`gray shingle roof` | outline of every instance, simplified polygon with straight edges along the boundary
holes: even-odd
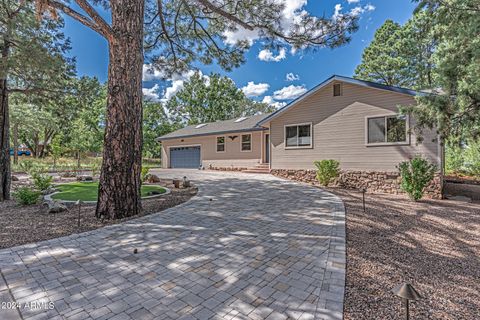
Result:
[[[240,122],[235,122],[238,118],[229,120],[206,123],[206,125],[199,128],[196,127],[199,125],[191,125],[180,129],[157,138],[156,140],[159,141],[172,139],[211,135],[218,134],[239,132],[252,131],[264,130],[265,129],[257,125],[260,121],[269,116],[271,114],[263,114],[251,116]]]

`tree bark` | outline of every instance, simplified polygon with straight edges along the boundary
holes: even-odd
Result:
[[[11,173],[10,164],[10,152],[9,129],[9,115],[8,96],[7,79],[0,79],[0,127],[1,125],[0,132],[0,201],[9,200],[10,198]]]
[[[18,123],[15,123],[13,127],[13,142],[14,160],[14,164],[18,164]]]
[[[120,0],[111,2],[112,28],[114,36],[109,42],[108,98],[107,103],[107,117],[104,140],[103,158],[96,212],[96,217],[111,219],[120,218],[135,215],[141,212],[140,183],[142,144],[142,81],[143,47],[144,0]]]

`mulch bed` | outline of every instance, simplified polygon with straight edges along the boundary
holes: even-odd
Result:
[[[480,204],[458,202],[443,200],[423,200],[416,203],[402,196],[366,194],[366,212],[363,212],[361,192],[333,189],[330,191],[340,196],[345,203],[347,212],[347,264],[345,304],[345,319],[405,319],[404,308],[400,299],[391,293],[391,289],[403,281],[411,282],[424,298],[411,304],[410,311],[411,319],[479,319],[480,313]]]
[[[83,205],[81,209],[81,224],[78,228],[78,207],[70,207],[69,211],[56,214],[47,213],[46,207],[41,205],[25,206],[18,205],[14,200],[0,203],[0,248],[5,248],[50,239],[100,228],[104,226],[123,222],[127,220],[154,213],[173,207],[187,201],[197,193],[197,188],[194,186],[187,188],[175,189],[170,180],[162,180],[160,185],[165,186],[171,189],[171,193],[157,198],[142,200],[143,211],[141,215],[117,220],[105,220],[103,222],[95,217],[95,205]]]

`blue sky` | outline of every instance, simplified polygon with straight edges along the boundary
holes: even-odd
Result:
[[[376,29],[388,19],[403,23],[409,19],[415,6],[410,0],[309,0],[303,8],[316,15],[332,16],[340,4],[342,8],[341,12],[346,12],[356,9],[360,11],[359,30],[353,35],[350,43],[340,48],[334,49],[321,49],[316,52],[303,53],[299,52],[292,54],[287,47],[285,53],[277,52],[272,52],[270,57],[268,52],[260,53],[261,49],[259,42],[254,44],[246,55],[246,63],[240,67],[228,73],[213,65],[209,66],[198,66],[202,73],[207,75],[211,72],[216,72],[227,75],[234,80],[239,88],[245,87],[245,92],[251,95],[254,99],[280,105],[296,97],[299,93],[311,88],[333,74],[349,76],[353,75],[354,70],[361,60],[362,51],[372,39]],[[65,34],[72,40],[72,49],[71,54],[77,58],[77,66],[78,74],[98,77],[102,82],[107,79],[108,51],[106,41],[95,33],[77,22],[66,18]],[[144,83],[144,92],[147,96],[161,99],[169,96],[181,87],[188,74],[177,76],[173,81],[162,81],[155,79]],[[306,2],[304,0],[285,0],[290,4]],[[294,75],[287,80],[288,73]],[[254,83],[248,86],[249,81]]]

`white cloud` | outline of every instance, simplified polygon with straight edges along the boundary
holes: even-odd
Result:
[[[347,0],[348,4],[351,4],[360,2],[360,0]]]
[[[258,55],[258,58],[262,61],[269,61],[278,62],[286,58],[286,52],[285,48],[281,48],[277,56],[274,56],[274,55],[270,50],[266,49],[261,50]]]
[[[168,80],[171,81],[171,85],[165,89],[164,95],[162,99],[163,102],[167,101],[172,97],[179,91],[184,88],[184,82],[189,80],[195,73],[194,69],[189,71],[182,74],[175,74]],[[201,71],[199,71],[201,75],[202,75]]]
[[[287,73],[286,76],[286,81],[296,81],[300,80],[300,78],[298,74],[291,73]]]
[[[147,81],[160,80],[165,78],[162,72],[155,68],[150,64],[144,64],[143,67],[143,74],[142,79],[143,81]]]
[[[336,4],[334,8],[334,13],[332,17],[333,20],[336,20],[343,16],[342,15],[341,10],[343,9],[341,4]]]
[[[142,92],[145,99],[149,101],[158,102],[160,101],[160,96],[158,92],[159,90],[159,86],[160,85],[156,84],[151,88],[142,88]]]
[[[368,4],[363,7],[359,6],[358,6],[350,10],[350,14],[354,15],[352,16],[357,16],[366,12],[374,11],[376,8],[376,7],[370,4]]]
[[[277,109],[278,109],[286,105],[288,103],[284,102],[275,101],[272,96],[265,96],[262,101],[262,103],[265,103],[269,105],[273,106]]]
[[[224,42],[227,44],[231,45],[235,45],[236,44],[240,41],[248,41],[249,45],[251,46],[255,40],[256,40],[260,37],[259,32],[258,30],[249,30],[242,27],[237,27],[237,29],[235,30],[228,30],[223,33],[223,35],[225,38]]]
[[[251,80],[248,84],[241,89],[247,97],[256,97],[261,95],[265,93],[269,88],[269,84],[265,83],[260,83],[256,84],[252,81]]]
[[[273,98],[279,100],[287,100],[294,99],[300,96],[306,92],[307,90],[304,86],[300,86],[290,85],[274,92]]]

